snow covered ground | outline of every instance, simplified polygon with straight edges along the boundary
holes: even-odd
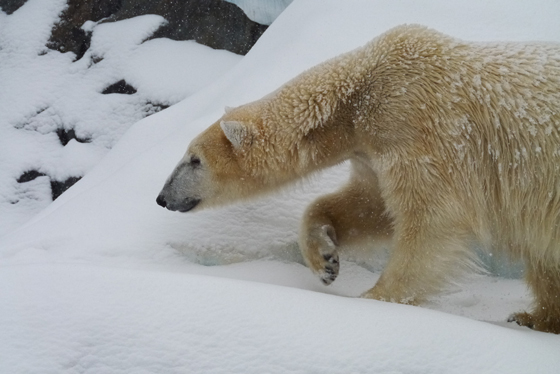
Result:
[[[155,197],[192,138],[222,115],[224,106],[233,106],[257,99],[314,64],[360,45],[391,27],[403,23],[422,23],[460,38],[472,40],[560,40],[560,3],[550,0],[526,2],[476,0],[449,2],[442,0],[295,0],[277,19],[245,58],[206,49],[193,43],[157,40],[141,43],[163,19],[150,16],[95,27],[91,51],[80,61],[56,52],[40,55],[61,0],[31,0],[11,16],[0,13],[0,189],[0,197],[7,200],[19,196],[6,180],[14,180],[29,164],[50,177],[64,179],[69,169],[86,176],[27,223],[8,221],[10,203],[1,205],[0,270],[0,373],[21,373],[558,373],[560,369],[560,337],[505,324],[507,314],[528,307],[529,297],[522,281],[484,276],[466,281],[423,307],[411,307],[354,298],[374,284],[383,255],[350,254],[342,264],[341,275],[333,285],[325,288],[301,263],[296,244],[298,221],[305,206],[317,195],[334,190],[348,175],[344,165],[281,193],[249,203],[192,214],[171,213],[155,205]],[[58,117],[72,119],[61,122],[91,137],[91,142],[73,144],[76,153],[34,139],[43,136],[59,141],[52,132]],[[117,97],[99,94],[106,86],[123,78],[138,89],[137,94]],[[146,118],[133,110],[146,101],[176,104]],[[33,128],[33,113],[52,116],[53,127]],[[27,118],[25,128],[14,128],[20,118]],[[49,193],[46,186],[33,188],[34,193]],[[27,33],[11,32],[19,23]],[[76,149],[82,145],[94,149],[90,153]],[[79,170],[68,166],[78,159]],[[16,40],[28,47],[15,48]]]

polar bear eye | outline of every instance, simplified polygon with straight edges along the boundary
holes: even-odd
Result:
[[[201,161],[200,158],[196,157],[197,156],[192,156],[189,163],[190,163],[191,166],[195,167],[199,167],[201,165]]]

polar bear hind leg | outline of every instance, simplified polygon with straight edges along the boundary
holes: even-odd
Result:
[[[528,263],[526,271],[526,280],[532,290],[535,297],[533,309],[531,312],[522,312],[514,314],[507,320],[510,322],[515,322],[521,326],[525,326],[540,331],[560,334],[560,268],[555,262],[547,263],[540,261],[536,263]]]

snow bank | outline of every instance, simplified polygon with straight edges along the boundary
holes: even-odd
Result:
[[[8,373],[133,373],[338,373],[557,373],[560,362],[560,339],[556,336],[509,329],[430,310],[369,300],[345,298],[282,287],[189,274],[86,266],[40,266],[2,269],[0,276],[0,299],[4,302],[0,318],[0,371]]]

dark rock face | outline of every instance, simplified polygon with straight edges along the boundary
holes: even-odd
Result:
[[[80,28],[86,21],[90,20],[96,22],[108,17],[117,12],[122,7],[122,0],[88,0],[84,1],[78,0],[68,0],[67,7],[62,14],[60,22],[53,28],[50,40],[47,45],[49,48],[57,50],[61,52],[73,52],[77,55],[76,59],[80,59],[83,55],[90,45],[90,36]]]
[[[62,181],[58,181],[49,177],[51,181],[51,195],[54,202],[57,198],[61,195],[68,189],[81,179],[83,177],[71,177],[67,179]],[[41,177],[49,176],[36,170],[28,170],[20,176],[17,180],[18,183],[26,183]],[[18,202],[16,201],[14,204]]]
[[[0,0],[0,7],[3,11],[9,15],[11,14],[21,7],[27,0]]]
[[[71,177],[63,181],[61,181],[51,180],[50,185],[51,183],[51,190],[53,202],[56,199],[73,185],[81,179],[81,177]]]
[[[162,16],[169,22],[155,33],[152,38],[166,37],[175,40],[193,40],[216,49],[224,49],[239,54],[246,54],[266,29],[267,26],[256,23],[250,20],[241,9],[235,5],[222,0],[72,0],[68,0],[68,6],[61,16],[61,20],[53,29],[48,47],[63,52],[75,52],[77,60],[81,58],[90,45],[90,35],[80,28],[87,20],[109,22],[121,20],[147,14],[156,14]],[[14,0],[0,0],[0,4],[4,2],[18,2]],[[22,4],[25,0],[19,0]]]
[[[136,93],[137,91],[134,87],[130,85],[124,80],[121,80],[105,88],[102,92],[102,94],[114,94],[112,93],[121,94],[126,94],[130,95]]]
[[[175,40],[193,40],[216,49],[225,49],[238,54],[246,54],[266,29],[267,26],[256,23],[250,20],[240,8],[233,4],[222,0],[161,0],[157,1],[149,0],[123,0],[123,7],[109,20],[119,20],[132,17],[141,14],[157,14],[163,16],[169,23],[159,29],[152,38],[165,37]]]
[[[37,178],[42,176],[46,176],[47,175],[36,170],[30,170],[25,172],[17,179],[18,184],[19,183],[24,183],[29,182],[36,179]]]
[[[59,197],[63,193],[83,177],[70,177],[63,181],[58,181],[50,178],[51,193],[53,201]],[[36,170],[28,170],[21,175],[17,180],[18,183],[26,183],[34,180],[40,177],[47,176],[47,175]],[[17,203],[16,200],[13,204]]]
[[[59,139],[60,143],[64,146],[65,146],[73,139],[80,143],[90,143],[92,139],[88,138],[81,138],[77,136],[74,129],[72,129],[68,130],[63,128],[59,128],[55,131]]]

